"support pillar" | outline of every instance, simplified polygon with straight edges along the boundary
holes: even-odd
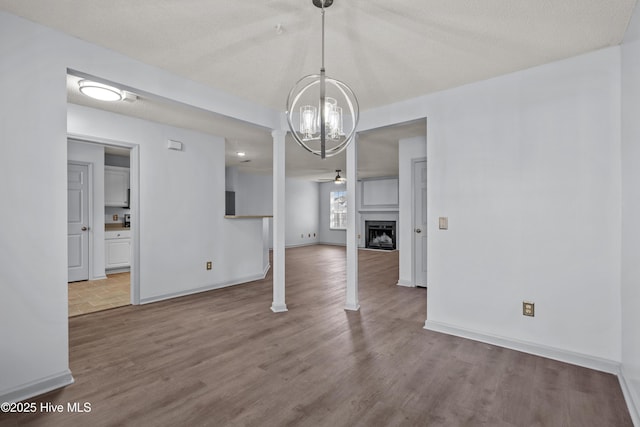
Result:
[[[287,307],[285,301],[285,188],[285,141],[286,131],[282,130],[272,130],[273,144],[273,267],[273,300],[271,308],[272,312],[287,312]]]
[[[357,186],[357,133],[352,141],[347,147],[346,171],[347,199],[347,220],[346,243],[346,273],[347,281],[345,310],[349,310],[356,311],[360,309],[358,294],[358,244],[357,233],[358,233],[356,196]]]

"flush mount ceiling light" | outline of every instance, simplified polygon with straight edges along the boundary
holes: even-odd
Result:
[[[119,101],[124,99],[125,95],[124,91],[108,85],[88,80],[80,80],[78,83],[80,92],[87,96],[98,100],[107,101]]]
[[[333,0],[312,0],[314,5],[321,9],[322,21],[322,61],[320,74],[309,75],[302,78],[295,84],[288,95],[286,108],[289,127],[296,142],[310,152],[323,158],[333,156],[344,150],[352,139],[359,119],[359,106],[356,96],[349,86],[338,80],[326,76],[324,62],[324,35],[325,9],[333,4]]]
[[[336,170],[337,175],[336,176],[334,179],[334,183],[337,184],[342,184],[346,183],[346,179],[340,176],[340,174],[341,170]]]

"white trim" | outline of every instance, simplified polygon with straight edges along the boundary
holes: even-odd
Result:
[[[344,309],[350,311],[359,311],[360,307],[360,305],[358,304],[354,304],[346,303]]]
[[[318,242],[315,244],[322,245],[335,246],[346,247],[346,243],[342,244],[344,243],[328,242]]]
[[[285,245],[285,249],[301,247],[309,246],[313,246],[319,244],[316,242],[311,242],[307,243],[293,244]]]
[[[16,402],[31,398],[74,383],[74,379],[69,369],[56,374],[27,383],[2,392],[0,395],[0,402]]]
[[[263,278],[262,276],[263,280],[266,276],[271,267],[270,263],[269,263],[264,267],[263,272]]]
[[[112,146],[130,149],[130,206],[131,218],[132,242],[130,276],[130,296],[131,304],[136,305],[142,303],[140,297],[140,246],[140,200],[139,196],[140,188],[140,148],[139,144],[131,142],[115,140],[89,135],[73,133],[67,133],[67,141],[72,140],[88,143],[98,144],[104,146]]]
[[[622,365],[618,377],[621,388],[634,426],[640,427],[640,396],[636,395],[631,387],[629,387],[629,382],[631,382],[627,380],[627,375],[625,375],[624,365]]]
[[[398,286],[414,288],[416,287],[415,283],[412,283],[408,281],[401,279],[399,279],[396,285]]]
[[[192,289],[181,291],[145,298],[141,298],[140,304],[146,304],[180,297],[223,288],[247,283],[264,279],[269,268],[266,268],[264,274],[258,274],[236,279],[232,281],[214,284]]]
[[[131,271],[131,267],[119,267],[121,268],[105,269],[105,275],[112,274],[122,273],[129,272]]]
[[[584,354],[534,343],[528,342],[492,335],[470,330],[439,322],[427,320],[425,323],[424,329],[456,336],[490,344],[535,355],[592,369],[613,374],[618,375],[620,371],[620,363],[612,360],[592,356]]]
[[[288,310],[286,304],[278,305],[274,302],[273,302],[271,307],[271,311],[275,313],[287,312]]]

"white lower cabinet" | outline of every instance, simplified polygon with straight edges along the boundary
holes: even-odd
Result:
[[[105,231],[105,245],[106,269],[117,269],[130,267],[131,259],[131,230],[124,230],[120,231]]]

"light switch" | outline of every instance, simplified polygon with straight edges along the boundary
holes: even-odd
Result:
[[[439,229],[443,230],[447,230],[448,228],[448,217],[439,217]]]

